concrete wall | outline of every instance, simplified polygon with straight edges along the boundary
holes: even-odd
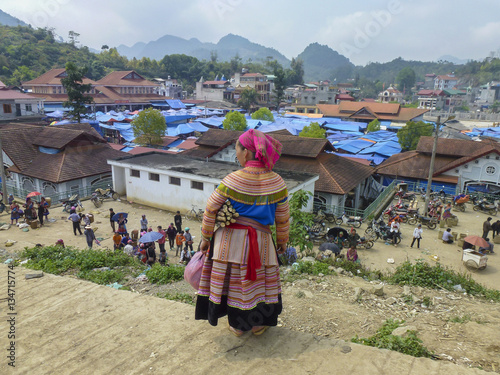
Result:
[[[463,191],[466,183],[470,181],[481,182],[485,182],[500,185],[500,156],[496,152],[482,157],[460,166],[444,173],[445,175],[456,176],[460,179],[458,184],[461,191]]]

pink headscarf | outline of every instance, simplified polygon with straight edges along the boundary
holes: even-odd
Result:
[[[243,147],[255,153],[255,158],[260,161],[263,162],[268,169],[272,169],[274,165],[280,157],[282,149],[282,144],[272,137],[258,130],[250,129],[244,133],[239,137],[239,141]]]

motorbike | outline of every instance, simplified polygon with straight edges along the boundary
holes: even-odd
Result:
[[[363,236],[364,237],[360,237],[357,242],[357,249],[367,249],[367,250],[373,247],[374,243],[375,242],[371,239],[367,238]]]
[[[342,216],[336,218],[336,222],[335,220],[336,225],[340,225],[344,224],[348,226],[352,226],[356,228],[360,227],[362,223],[362,218],[359,216],[347,216],[344,211]]]
[[[110,184],[109,186],[108,184],[108,188],[106,189],[97,188],[95,191],[96,197],[103,200],[109,198],[115,200],[119,199],[119,194],[115,191],[113,189]]]
[[[400,199],[403,200],[407,200],[412,201],[416,198],[416,194],[415,192],[411,192],[399,191],[395,194],[394,199],[396,200]]]
[[[64,211],[69,213],[71,211],[71,207],[75,207],[75,208],[79,207],[83,210],[83,206],[80,200],[79,201],[79,196],[77,193],[66,200],[60,200],[61,203]]]
[[[326,226],[324,222],[320,223],[315,223],[311,226],[304,226],[308,233],[307,238],[315,244],[320,244],[325,241],[329,228],[326,228]]]
[[[470,199],[469,195],[462,194],[453,197],[453,205],[455,209],[455,210],[463,212],[465,212],[465,203],[469,201]]]
[[[408,223],[412,225],[416,224],[417,222],[427,226],[430,229],[434,229],[436,228],[438,223],[438,219],[435,217],[430,217],[419,215],[415,216],[417,217],[412,217],[412,218],[408,220]]]
[[[489,214],[489,215],[496,216],[496,215],[498,211],[498,204],[493,204],[489,203],[486,199],[477,199],[475,196],[473,199],[473,205],[474,203],[473,210],[476,211],[482,211]]]
[[[407,222],[407,218],[408,212],[407,210],[399,209],[398,210],[395,206],[391,206],[383,213],[383,217],[386,221],[396,216],[399,216],[402,220],[403,222]]]
[[[94,192],[91,197],[90,200],[97,208],[101,207],[104,199],[103,197]]]
[[[320,209],[319,211],[318,209],[317,215],[314,219],[315,222],[319,222],[325,220],[331,223],[335,223],[336,219],[333,213],[329,213],[324,211]]]
[[[400,231],[392,233],[390,231],[390,227],[386,225],[382,219],[377,222],[372,222],[372,225],[365,230],[365,234],[373,241],[380,239],[384,241],[394,241],[395,244],[400,244],[402,237]]]

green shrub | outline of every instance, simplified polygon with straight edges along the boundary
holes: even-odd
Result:
[[[439,264],[433,266],[422,260],[418,260],[413,265],[409,260],[398,266],[394,274],[388,277],[387,281],[400,285],[412,285],[435,289],[443,288],[452,291],[455,285],[461,285],[464,290],[469,294],[477,296],[481,296],[488,299],[496,301],[500,301],[500,291],[496,290],[488,289],[472,279],[470,275],[464,274],[460,274],[450,269]]]
[[[101,285],[106,285],[111,284],[116,282],[121,283],[124,279],[124,275],[121,271],[113,270],[105,270],[101,271],[82,271],[77,274],[78,277]]]
[[[183,280],[184,276],[184,271],[185,267],[178,265],[174,265],[166,267],[159,264],[155,263],[152,268],[146,271],[146,275],[151,283],[162,284],[173,283],[171,282]]]
[[[321,261],[309,262],[311,261],[297,261],[298,265],[296,268],[292,268],[292,271],[290,272],[292,275],[303,274],[317,275],[321,273],[325,275],[332,274],[335,272],[329,269],[329,264]]]
[[[396,351],[416,357],[425,357],[429,358],[433,356],[433,353],[423,346],[421,341],[417,336],[416,331],[408,331],[404,337],[401,337],[392,335],[393,331],[404,323],[403,321],[388,319],[383,324],[381,328],[377,330],[376,334],[368,338],[358,338],[357,336],[351,339],[352,342],[359,343],[364,345],[387,349]]]

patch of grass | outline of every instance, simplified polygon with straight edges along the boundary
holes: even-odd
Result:
[[[433,356],[432,352],[422,345],[422,341],[417,336],[417,331],[408,331],[404,337],[395,336],[391,334],[395,329],[401,326],[405,322],[396,320],[388,319],[383,324],[381,328],[377,330],[376,334],[368,338],[358,338],[357,336],[351,339],[352,342],[359,343],[364,345],[387,349],[392,350],[416,357],[425,357],[429,358]]]
[[[294,295],[298,298],[303,298],[305,297],[305,293],[303,291],[299,291]]]
[[[413,295],[409,294],[402,296],[403,302],[409,305],[413,304]]]
[[[298,266],[292,268],[291,274],[299,274],[318,275],[321,273],[325,275],[329,275],[336,273],[334,271],[329,269],[330,264],[322,261],[317,261],[313,262],[307,261],[297,261]]]
[[[449,319],[450,322],[454,323],[458,323],[462,324],[471,321],[471,319],[470,315],[466,315],[468,314],[461,316],[455,316]]]
[[[121,283],[124,279],[124,274],[120,271],[116,270],[112,270],[94,271],[82,271],[77,274],[77,277],[96,283],[102,285],[106,285],[116,283],[114,282]]]
[[[439,264],[432,266],[422,260],[417,260],[415,264],[407,261],[397,267],[396,272],[386,278],[387,281],[398,285],[407,285],[420,286],[426,288],[438,289],[442,288],[453,292],[453,286],[460,284],[468,294],[492,300],[496,302],[500,302],[500,291],[487,288],[473,280],[469,274],[461,274]]]
[[[173,265],[166,267],[159,264],[155,263],[152,268],[146,271],[146,275],[151,283],[162,284],[168,284],[177,281],[183,280],[184,276],[184,271],[185,267],[178,265]]]
[[[430,297],[426,296],[424,296],[422,300],[422,304],[428,307],[430,307],[432,305],[432,301],[431,301]]]
[[[103,285],[110,284],[115,282],[120,283],[128,276],[134,277],[146,267],[136,259],[125,254],[120,250],[110,251],[104,250],[86,249],[82,250],[72,247],[47,246],[43,247],[25,248],[21,255],[29,260],[25,265],[29,269],[41,270],[45,272],[58,275],[66,273],[76,274],[80,278]],[[109,267],[109,270],[93,271],[94,268]]]
[[[176,301],[192,305],[195,305],[193,294],[177,292],[175,293],[166,292],[164,293],[158,293],[157,295],[158,297]]]

